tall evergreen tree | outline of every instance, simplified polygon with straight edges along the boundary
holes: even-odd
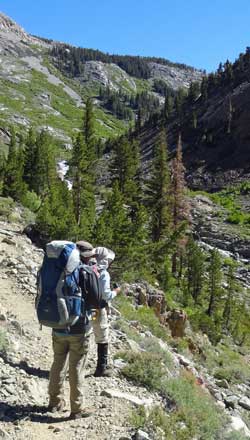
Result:
[[[57,177],[53,182],[48,191],[38,212],[37,219],[37,224],[41,233],[47,240],[54,239],[60,239],[77,240],[77,227],[73,213],[73,206],[72,193],[68,190],[66,182],[62,181]]]
[[[27,137],[25,141],[24,158],[24,174],[23,176],[24,180],[27,184],[29,189],[32,190],[34,189],[36,176],[35,173],[37,162],[37,151],[36,136],[34,130],[31,128],[28,133]]]
[[[23,168],[24,164],[23,155],[23,146],[19,144],[19,148],[17,147],[16,136],[15,132],[12,130],[7,160],[5,168],[4,178],[3,185],[3,195],[11,197],[15,200],[20,201],[22,197],[25,193],[27,189],[23,181]]]
[[[34,166],[33,171],[34,179],[32,179],[32,185],[30,186],[30,190],[34,190],[38,195],[44,196],[50,188],[54,181],[56,177],[56,171],[55,150],[53,138],[44,130],[37,136],[36,145],[34,153]],[[27,167],[27,161],[26,164]]]
[[[152,176],[149,182],[147,191],[148,193],[148,202],[150,211],[152,240],[156,242],[162,239],[166,239],[170,235],[170,231],[172,226],[171,221],[171,202],[172,204],[170,188],[170,172],[168,162],[168,155],[166,135],[165,131],[162,130],[155,148],[155,153],[152,170]]]
[[[96,240],[98,244],[104,243],[108,246],[117,251],[121,259],[126,256],[131,242],[131,219],[130,221],[128,210],[124,203],[124,199],[119,187],[118,181],[115,181],[113,185],[112,191],[108,197],[106,204],[100,216],[97,221],[95,230]]]
[[[204,262],[205,258],[203,253],[199,246],[196,244],[192,238],[190,238],[187,245],[187,276],[186,274],[187,282],[187,292],[188,296],[193,298],[196,305],[200,298],[202,291],[204,280],[204,275],[205,271]]]
[[[209,303],[207,313],[210,317],[214,316],[218,307],[218,303],[219,303],[221,299],[222,289],[221,283],[222,279],[221,260],[219,252],[214,248],[210,253],[210,263],[208,271],[209,273],[208,289],[209,295]]]
[[[76,138],[73,144],[72,158],[70,163],[71,169],[73,188],[72,186],[75,219],[79,229],[79,236],[83,236],[87,239],[90,239],[94,223],[95,213],[95,202],[94,193],[93,176],[90,170],[92,162],[91,163],[92,158],[89,156],[89,152],[83,138],[82,134],[79,133]]]
[[[182,155],[182,146],[181,135],[179,134],[176,152],[176,156],[173,161],[172,168],[172,180],[171,184],[172,194],[172,208],[173,230],[176,237],[176,252],[174,252],[172,259],[172,270],[175,275],[177,272],[177,262],[178,254],[181,249],[182,245],[185,245],[185,241],[184,239],[186,226],[190,218],[190,210],[185,193],[185,169],[183,164]],[[180,239],[178,241],[178,235]]]
[[[237,309],[237,301],[236,296],[239,290],[239,287],[236,281],[235,276],[235,263],[229,262],[226,274],[227,285],[225,289],[226,293],[226,299],[223,312],[223,323],[224,327],[228,332],[231,328],[232,330],[233,318],[234,314]]]

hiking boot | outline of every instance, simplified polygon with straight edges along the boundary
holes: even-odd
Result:
[[[112,377],[113,373],[112,375],[112,368],[108,366],[106,367],[98,367],[98,365],[94,373],[94,377]]]
[[[111,377],[112,375],[112,371],[111,367],[108,366],[108,344],[106,343],[104,344],[98,344],[97,351],[98,358],[97,362],[97,366],[94,375],[94,377]]]
[[[47,407],[49,413],[50,412],[55,413],[58,412],[62,412],[65,408],[66,404],[65,400],[61,400],[57,405],[54,405],[49,403],[48,408]]]
[[[71,413],[69,417],[71,420],[75,420],[88,417],[92,415],[94,412],[95,411],[94,408],[92,408],[88,407],[90,408],[85,408],[80,411],[75,413]]]

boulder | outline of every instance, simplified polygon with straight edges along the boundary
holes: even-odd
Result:
[[[185,336],[185,329],[186,325],[187,317],[186,313],[182,310],[176,309],[172,309],[167,315],[166,320],[170,328],[172,337],[181,337],[181,338]]]
[[[238,403],[239,403],[240,406],[249,411],[250,411],[250,399],[247,397],[245,396],[241,398]]]

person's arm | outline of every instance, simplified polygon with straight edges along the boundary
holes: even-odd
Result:
[[[102,282],[104,290],[103,297],[103,299],[107,302],[108,302],[112,301],[120,290],[120,288],[119,287],[115,289],[111,290],[110,285],[110,276],[108,272],[109,271],[103,271],[100,276],[100,281]]]

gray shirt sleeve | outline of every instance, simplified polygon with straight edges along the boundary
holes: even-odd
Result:
[[[100,276],[100,280],[103,286],[104,291],[103,298],[106,302],[109,302],[113,300],[116,295],[116,292],[110,288],[110,276],[108,272],[109,271],[103,270],[105,271],[102,271]]]

